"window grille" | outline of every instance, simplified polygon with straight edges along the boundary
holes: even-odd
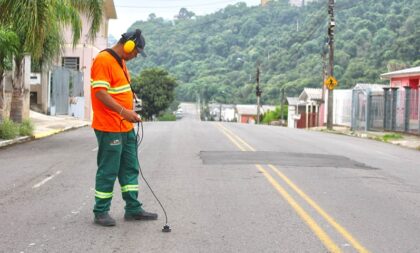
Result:
[[[79,57],[62,57],[62,65],[65,69],[66,68],[78,71],[79,69]]]

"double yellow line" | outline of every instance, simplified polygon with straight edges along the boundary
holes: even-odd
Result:
[[[340,253],[342,252],[340,248],[331,238],[317,223],[298,203],[267,171],[262,165],[256,164],[257,169],[263,174],[270,183],[295,211],[308,226],[330,252],[335,253]],[[339,224],[313,200],[306,194],[277,168],[274,165],[268,164],[268,167],[279,177],[305,201],[322,217],[342,236],[360,253],[368,253],[369,251],[365,248],[343,227]],[[219,123],[216,125],[221,132],[236,146],[242,151],[257,151],[226,127]]]

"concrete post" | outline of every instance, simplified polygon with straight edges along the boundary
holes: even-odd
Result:
[[[405,132],[409,132],[410,128],[409,129],[410,119],[410,109],[411,100],[410,102],[411,95],[410,97],[411,91],[411,87],[407,86],[408,87],[404,87],[405,91],[405,102],[404,119],[404,130]]]
[[[371,104],[372,102],[371,91],[369,88],[366,93],[366,100],[365,123],[365,131],[369,131],[370,129],[371,123],[370,125],[371,117]]]
[[[418,124],[418,132],[417,132],[420,136],[420,87],[419,85],[417,88],[417,97],[418,111],[417,116],[418,122],[417,120]],[[419,84],[420,85],[420,81]]]
[[[41,75],[41,108],[43,113],[46,114],[48,113],[48,105],[49,101],[48,99],[49,91],[48,87],[49,83],[49,68],[44,65],[42,66]]]
[[[383,88],[384,92],[384,111],[383,128],[385,130],[389,130],[390,128],[389,124],[390,110],[391,107],[390,104],[389,92],[390,88]]]
[[[356,125],[356,118],[358,113],[356,107],[357,109],[358,103],[358,101],[356,101],[356,92],[353,88],[352,93],[352,103],[351,120],[351,130],[357,130]]]
[[[397,100],[397,96],[398,88],[393,87],[391,90],[392,91],[391,96],[392,94],[391,103],[391,129],[393,132],[396,128],[396,118]]]
[[[30,111],[30,85],[31,65],[31,55],[29,54],[25,54],[24,59],[24,72],[23,74],[24,76],[23,91],[24,89],[23,106],[22,110],[23,119],[29,119]]]

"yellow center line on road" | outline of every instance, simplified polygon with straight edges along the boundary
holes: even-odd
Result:
[[[229,129],[225,127],[221,124],[219,123],[218,125],[223,128],[226,132],[230,133],[232,136],[236,137],[236,139],[240,141],[243,145],[249,149],[249,151],[253,151],[255,152],[256,150],[243,140],[238,136],[235,134]]]
[[[332,252],[340,252],[339,248],[319,226],[287,192],[284,188],[282,188],[278,182],[260,165],[256,164],[259,171],[263,173],[266,178],[283,197],[294,209],[298,214],[306,223],[326,247]],[[365,248],[343,227],[339,224],[308,196],[295,184],[275,167],[274,165],[269,164],[268,166],[288,185],[304,200],[313,208],[340,234],[360,253],[369,253],[369,251]],[[238,136],[221,124],[219,122],[217,125],[220,131],[222,131],[240,150],[245,151],[249,150],[250,151],[257,151]],[[238,142],[242,143],[245,147],[241,146]]]
[[[222,128],[220,126],[219,130],[233,142],[231,143],[233,143],[242,151],[248,151],[240,145],[237,141]]]
[[[331,253],[341,253],[340,249],[337,245],[327,234],[315,221],[287,192],[260,164],[256,164],[258,170],[263,173],[263,174],[272,185],[289,204],[309,227],[324,245]],[[244,145],[251,151],[255,151],[255,149],[253,148],[239,137],[219,123],[217,126],[221,132],[227,136],[239,149],[243,151],[248,151],[245,147],[241,146]],[[240,141],[243,144],[239,144]]]
[[[359,252],[362,253],[368,253],[369,251],[362,246],[350,233],[339,224],[330,216],[314,201],[308,196],[295,184],[287,177],[281,172],[273,165],[269,164],[268,166],[287,184],[312,207],[332,226]]]
[[[321,241],[328,250],[333,253],[337,253],[341,252],[340,248],[337,245],[327,234],[315,221],[288,193],[263,167],[258,164],[256,166],[260,172],[264,173],[263,174],[272,185],[289,204],[296,212],[301,218],[310,228],[314,233]]]

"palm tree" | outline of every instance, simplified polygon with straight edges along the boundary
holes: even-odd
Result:
[[[14,121],[21,122],[25,115],[22,115],[22,109],[24,102],[24,97],[29,98],[29,89],[25,89],[22,76],[24,55],[29,53],[33,60],[37,61],[41,64],[47,64],[51,62],[54,57],[58,56],[64,44],[62,32],[63,27],[67,26],[71,27],[73,34],[73,46],[75,46],[79,40],[81,35],[82,25],[80,13],[84,13],[91,22],[91,26],[89,32],[90,39],[93,40],[100,27],[103,9],[103,0],[12,0],[0,0],[0,8],[3,12],[0,16],[0,25],[7,27],[18,35],[20,43],[20,47],[17,53],[14,54],[14,72],[13,81],[12,104],[10,118]]]
[[[19,40],[16,34],[12,31],[6,29],[0,26],[0,124],[3,120],[4,102],[4,91],[3,80],[5,71],[11,69],[12,56],[16,53],[19,47]]]

